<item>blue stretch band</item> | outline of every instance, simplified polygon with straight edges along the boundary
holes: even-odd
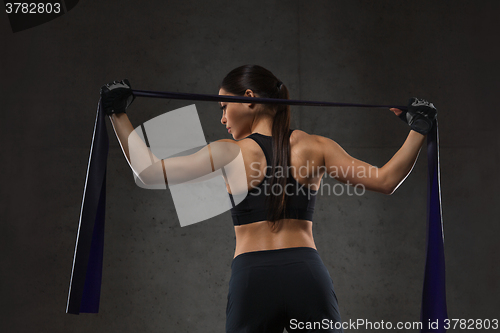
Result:
[[[172,99],[191,100],[210,101],[233,102],[249,103],[270,104],[302,105],[307,106],[323,106],[346,107],[359,107],[382,108],[398,108],[402,110],[407,110],[406,106],[373,105],[348,103],[328,102],[308,101],[285,99],[264,98],[216,95],[184,93],[166,92],[161,92],[138,90],[132,90],[134,96]]]
[[[74,314],[83,313],[97,313],[99,308],[100,291],[102,275],[103,249],[104,231],[106,166],[109,142],[105,122],[105,116],[99,101],[93,135],[85,185],[74,257],[66,312]],[[445,332],[444,321],[447,317],[445,282],[444,239],[441,209],[438,126],[437,119],[434,126],[427,136],[428,177],[427,238],[427,249],[421,312],[422,332]],[[260,98],[182,93],[133,90],[134,96],[159,98],[208,101],[298,105],[313,106],[392,108],[407,110],[406,106],[378,105],[307,101],[283,99]],[[430,329],[427,324],[439,320],[438,329]]]

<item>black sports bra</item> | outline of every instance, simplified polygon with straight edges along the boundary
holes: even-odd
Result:
[[[254,133],[246,137],[252,139],[260,146],[264,153],[267,163],[266,174],[262,182],[257,186],[251,189],[242,201],[231,209],[231,213],[234,225],[242,225],[267,220],[268,212],[268,203],[266,199],[271,193],[279,194],[279,191],[275,190],[271,192],[270,182],[272,174],[272,137],[263,135],[259,133]],[[301,184],[288,172],[287,184],[284,190],[288,196],[286,209],[284,214],[284,218],[297,219],[312,221],[317,191],[309,189],[307,185]],[[234,198],[229,194],[232,203]]]

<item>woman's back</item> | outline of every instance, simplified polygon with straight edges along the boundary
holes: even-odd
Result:
[[[279,226],[275,231],[266,220],[258,221],[241,225],[235,225],[236,242],[235,257],[240,253],[294,247],[315,247],[312,231],[312,221],[304,219],[288,219],[279,220]],[[308,190],[314,191],[319,188],[319,184],[324,173],[324,159],[322,149],[317,136],[311,135],[299,130],[294,130],[290,136],[290,165],[287,170],[276,171],[286,176],[286,171],[290,173],[292,183],[296,181],[298,186],[304,185],[304,192],[309,194]],[[250,137],[237,141],[242,153],[245,165],[249,195],[252,195],[251,190],[261,185],[264,179],[270,172],[270,165],[261,146],[253,137],[258,136],[259,141],[269,141],[273,138],[256,132]],[[290,191],[284,191],[293,195],[298,195]],[[268,195],[270,189],[266,189]]]
[[[324,157],[321,145],[316,135],[310,135],[303,131],[299,130],[294,130],[290,136],[290,165],[288,169],[293,178],[303,185],[308,186],[315,191],[319,187],[319,183],[324,173]],[[264,178],[266,170],[265,169],[267,165],[265,155],[258,143],[250,138],[246,138],[237,142],[241,150],[245,164],[245,169],[247,174],[248,188],[250,190],[261,182]],[[267,135],[260,135],[267,137]]]

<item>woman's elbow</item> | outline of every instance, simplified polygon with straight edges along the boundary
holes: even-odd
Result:
[[[379,190],[379,192],[387,195],[391,195],[396,191],[397,187],[397,186],[387,181],[385,181],[381,183]]]
[[[396,184],[386,184],[383,189],[382,193],[386,194],[387,195],[392,195],[397,189],[402,184],[400,183]]]
[[[146,186],[163,185],[167,185],[166,176],[162,167],[162,163],[155,163],[140,172],[134,172],[139,180]]]
[[[396,188],[390,187],[389,188],[385,188],[382,193],[387,195],[391,195],[395,192]]]
[[[153,182],[151,179],[146,176],[142,174],[136,174],[136,184],[140,187],[147,188],[155,184]]]
[[[381,182],[379,183],[363,184],[365,189],[369,190],[373,192],[381,193],[383,194],[390,195],[394,192],[396,188],[388,184]]]

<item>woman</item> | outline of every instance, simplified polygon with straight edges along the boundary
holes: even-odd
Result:
[[[393,108],[389,109],[410,124],[412,129],[402,147],[383,167],[378,168],[350,156],[334,140],[297,130],[290,130],[290,106],[282,105],[220,102],[222,113],[221,121],[235,140],[219,140],[237,145],[242,154],[245,168],[248,193],[244,200],[231,209],[236,237],[236,247],[233,260],[226,312],[226,332],[283,332],[284,327],[289,332],[343,332],[333,282],[316,249],[312,229],[315,199],[322,177],[327,174],[344,183],[391,195],[412,170],[427,133],[432,126],[436,115],[434,106],[426,101],[413,99],[408,112]],[[219,95],[289,99],[287,87],[269,71],[261,66],[245,65],[232,70],[223,80],[219,88]],[[127,139],[133,128],[124,111],[133,99],[128,82],[114,82],[101,89],[103,108],[109,115],[118,138],[129,161]],[[173,169],[194,164],[196,153],[171,165]]]

